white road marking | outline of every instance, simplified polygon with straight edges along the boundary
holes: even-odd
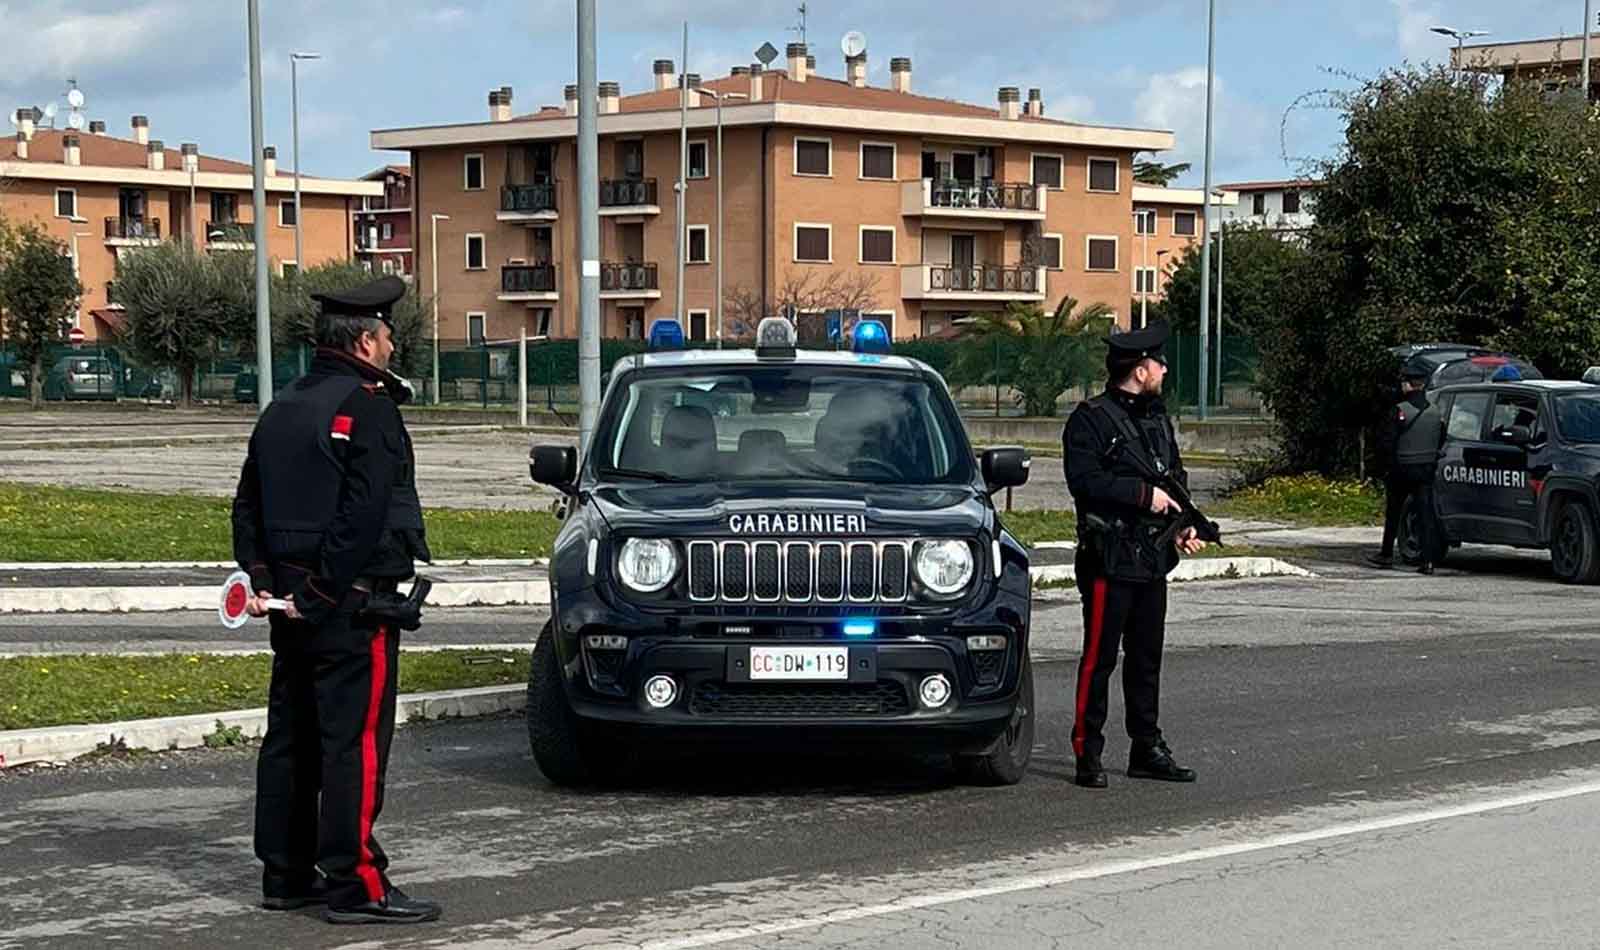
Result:
[[[1112,861],[1084,867],[1015,877],[978,887],[932,892],[886,903],[866,905],[784,922],[729,928],[643,944],[644,950],[690,950],[753,938],[800,931],[1026,891],[1046,889],[1082,881],[1094,880],[1309,844],[1490,813],[1600,793],[1600,780],[1565,788],[1540,791],[1350,823],[1342,823],[1315,830],[1273,836],[1146,859]]]

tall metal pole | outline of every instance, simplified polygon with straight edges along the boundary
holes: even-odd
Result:
[[[195,242],[198,236],[196,218],[196,169],[198,165],[198,153],[189,169],[189,213],[190,239],[191,243]],[[201,240],[200,247],[205,245]]]
[[[272,400],[273,390],[266,213],[263,143],[259,11],[259,0],[247,0],[253,181],[254,241],[258,410],[263,413]]]
[[[1217,282],[1216,347],[1216,382],[1217,406],[1222,406],[1223,364],[1223,312],[1224,308],[1223,287],[1223,280],[1225,260],[1225,222],[1220,220],[1219,212]]]
[[[1584,28],[1582,35],[1582,92],[1585,103],[1589,99],[1591,87],[1590,70],[1590,34],[1595,25],[1592,8],[1592,0],[1585,0]]]
[[[716,268],[716,282],[715,293],[717,348],[721,349],[723,345],[723,233],[724,226],[723,211],[723,134],[722,115],[723,97],[719,93],[716,97],[717,107],[717,170],[716,207],[717,225]]]
[[[676,196],[676,282],[675,316],[680,321],[684,320],[685,294],[684,283],[685,267],[686,211],[687,121],[688,89],[688,26],[686,21],[683,25],[682,56],[682,69],[679,74],[680,94],[680,158],[679,173],[674,187]]]
[[[449,220],[449,216],[432,212],[430,221],[431,229],[430,248],[432,271],[430,286],[431,293],[433,356],[432,362],[433,390],[432,404],[439,405],[441,397],[440,349],[439,334],[439,301],[440,291],[438,281],[437,244],[437,225],[440,220]]]
[[[1202,244],[1202,281],[1199,353],[1198,417],[1203,420],[1207,415],[1210,289],[1210,240]],[[1212,190],[1214,80],[1215,42],[1215,0],[1209,0],[1208,5],[1205,143],[1203,195],[1209,200]]]
[[[1143,241],[1143,272],[1141,276],[1140,326],[1141,329],[1147,325],[1147,302],[1151,287],[1143,285],[1143,275],[1148,272],[1150,222],[1145,216],[1153,213],[1148,211],[1141,211],[1135,213],[1140,221],[1141,228],[1144,232]]]
[[[291,54],[292,138],[294,168],[295,210],[295,225],[294,229],[295,247],[295,263],[297,272],[304,268],[301,225],[302,211],[300,181],[298,127],[297,65],[299,60],[298,56]]]
[[[579,381],[580,386],[579,441],[580,455],[586,458],[596,425],[600,399],[600,310],[599,301],[600,267],[599,255],[597,86],[596,73],[596,0],[578,0],[578,92],[579,98],[577,152],[579,206],[578,233],[581,264]]]

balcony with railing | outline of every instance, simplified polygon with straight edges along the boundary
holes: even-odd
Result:
[[[903,214],[910,216],[941,216],[953,218],[1044,221],[1048,190],[1045,186],[1022,183],[923,178],[902,183]]]
[[[105,243],[115,246],[133,246],[159,243],[161,239],[161,223],[159,218],[147,217],[140,218],[126,217],[105,217]]]
[[[509,184],[501,186],[498,220],[512,222],[546,222],[558,219],[557,202],[557,184],[552,182],[537,184]]]
[[[990,302],[1044,301],[1046,292],[1046,270],[1045,266],[978,264],[957,266],[926,263],[902,267],[902,297],[906,299],[937,300],[966,300]]]
[[[600,296],[606,299],[660,299],[658,264],[654,263],[626,262],[602,262],[601,269]]]
[[[599,181],[599,210],[601,215],[660,214],[657,181],[653,178],[639,179],[603,179]]]
[[[254,248],[254,224],[234,221],[209,221],[205,222],[206,245],[210,248],[221,250],[249,250]]]
[[[533,264],[507,264],[501,268],[501,284],[497,299],[504,302],[545,302],[558,300],[558,266],[550,263]]]

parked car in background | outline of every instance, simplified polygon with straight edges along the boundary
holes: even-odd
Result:
[[[1518,379],[1535,380],[1544,378],[1537,368],[1519,356],[1472,345],[1451,343],[1400,344],[1389,349],[1402,365],[1421,365],[1429,374],[1424,390],[1430,393],[1443,386],[1488,381],[1505,367],[1511,366]]]
[[[46,400],[115,400],[118,394],[117,371],[108,358],[101,356],[69,356],[58,359],[47,373],[43,388],[43,395]]]

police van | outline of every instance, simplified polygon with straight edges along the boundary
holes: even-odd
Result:
[[[801,351],[787,319],[762,320],[754,349],[681,350],[681,326],[660,320],[651,329],[652,352],[621,359],[611,372],[587,457],[570,446],[534,446],[529,457],[532,478],[566,495],[564,519],[550,558],[552,613],[534,648],[526,712],[532,753],[545,775],[558,785],[613,780],[628,775],[640,743],[715,740],[777,753],[848,743],[950,753],[965,779],[982,785],[1020,782],[1030,760],[1034,731],[1033,685],[1028,653],[1031,593],[1027,550],[1005,530],[991,497],[1027,481],[1030,460],[1021,448],[994,448],[975,456],[943,379],[923,362],[889,355],[888,331],[875,320],[857,323],[850,352]]]
[[[1590,584],[1600,581],[1600,431],[1600,388],[1585,382],[1520,379],[1442,387],[1434,396],[1445,431],[1435,473],[1435,517],[1442,546],[1433,559],[1440,560],[1449,548],[1468,542],[1550,549],[1554,574],[1564,582]],[[1409,502],[1401,527],[1401,550],[1410,560],[1418,558],[1414,518],[1422,516]]]

